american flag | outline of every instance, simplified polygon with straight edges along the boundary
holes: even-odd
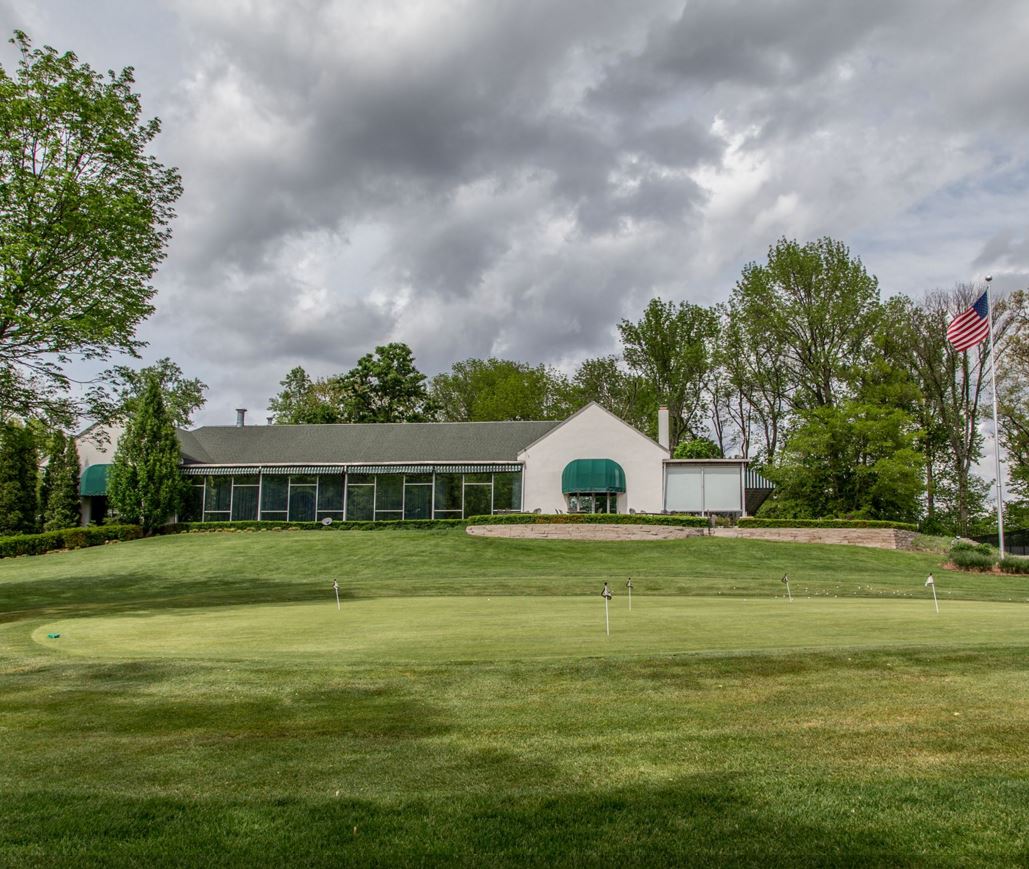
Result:
[[[989,318],[989,303],[986,291],[972,305],[956,317],[947,328],[946,337],[957,351],[964,351],[978,344],[988,336],[990,327]]]

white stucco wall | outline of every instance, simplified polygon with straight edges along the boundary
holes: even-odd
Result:
[[[119,440],[124,431],[124,425],[114,425],[102,430],[107,436],[107,443],[96,437],[97,429],[90,429],[77,437],[76,442],[80,463],[80,468],[84,469],[95,464],[111,464],[114,458],[114,454]]]
[[[538,508],[547,513],[568,510],[561,486],[562,472],[567,464],[576,459],[609,459],[618,463],[626,475],[626,492],[618,496],[618,513],[627,513],[630,508],[640,512],[660,513],[663,506],[663,460],[668,458],[668,451],[598,405],[592,403],[518,455],[518,459],[524,462],[523,491],[523,510],[532,511]]]

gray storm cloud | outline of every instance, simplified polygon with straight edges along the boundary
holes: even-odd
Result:
[[[185,188],[169,258],[158,277],[158,312],[145,328],[150,358],[168,354],[213,386],[202,421],[224,421],[237,403],[260,409],[287,369],[301,363],[317,375],[343,370],[380,342],[405,339],[430,374],[468,356],[494,354],[561,365],[615,349],[617,320],[636,315],[652,295],[710,303],[725,299],[745,261],[760,259],[780,234],[805,239],[828,232],[847,241],[890,291],[917,292],[993,270],[1013,286],[1029,272],[1025,249],[1027,106],[1029,17],[1018,2],[847,2],[840,0],[483,3],[175,2],[140,4],[0,1],[0,20],[102,68],[134,64],[146,111],[165,121],[156,152],[182,171]]]

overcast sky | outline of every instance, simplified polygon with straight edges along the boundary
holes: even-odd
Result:
[[[167,355],[211,386],[199,423],[232,423],[237,405],[259,423],[286,370],[300,363],[316,376],[344,371],[378,343],[405,340],[429,375],[469,356],[497,356],[569,367],[585,356],[615,352],[617,320],[636,317],[653,295],[708,304],[726,299],[746,261],[761,260],[780,235],[805,241],[827,234],[845,241],[879,279],[884,294],[912,294],[993,273],[1000,289],[1029,286],[1029,5],[1017,0],[771,0],[767,2],[628,0],[430,2],[298,0],[0,0],[0,23],[102,68],[134,66],[145,112],[164,122],[154,153],[182,172],[184,188],[169,254],[157,279],[157,313],[144,327],[146,362]],[[0,55],[9,70],[13,49]]]

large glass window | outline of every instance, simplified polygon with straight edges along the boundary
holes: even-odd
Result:
[[[332,475],[321,475],[318,479],[318,510],[319,514],[330,511],[339,512],[343,510],[343,499],[344,479],[341,473]]]
[[[180,521],[202,521],[203,514],[204,485],[202,481],[200,484],[194,484],[189,486],[180,517]]]
[[[403,507],[403,476],[398,474],[384,474],[376,477],[376,513],[385,511],[392,512],[401,511]]]
[[[261,511],[262,519],[285,519],[288,505],[288,477],[276,475],[267,475],[262,477]],[[281,513],[281,516],[266,516],[265,513]]]
[[[405,485],[404,498],[404,519],[422,519],[431,518],[432,512],[432,485],[419,483]]]
[[[521,472],[493,474],[494,486],[493,508],[494,512],[511,511],[518,511],[521,507]]]
[[[385,474],[376,476],[376,487],[375,520],[395,520],[403,518],[403,509],[404,487],[403,476],[398,474]]]
[[[258,519],[258,499],[259,487],[255,484],[233,485],[231,519],[235,521],[249,521]],[[249,479],[244,477],[236,479]]]
[[[230,517],[230,511],[232,492],[232,477],[206,477],[206,484],[205,503],[203,521],[228,521]]]
[[[315,521],[316,513],[316,487],[311,485],[289,485],[289,522]]]
[[[226,512],[230,511],[232,477],[207,477],[207,489],[205,505],[205,511],[212,512]]]
[[[457,473],[437,473],[435,480],[435,509],[436,515],[445,518],[449,516],[454,517],[460,517],[463,505],[462,494],[462,475]]]
[[[487,515],[491,513],[492,485],[476,484],[465,484],[464,488],[464,518],[479,515]]]
[[[346,517],[348,521],[370,521],[374,519],[374,486],[366,484],[356,484],[349,483],[347,489],[347,500]]]

